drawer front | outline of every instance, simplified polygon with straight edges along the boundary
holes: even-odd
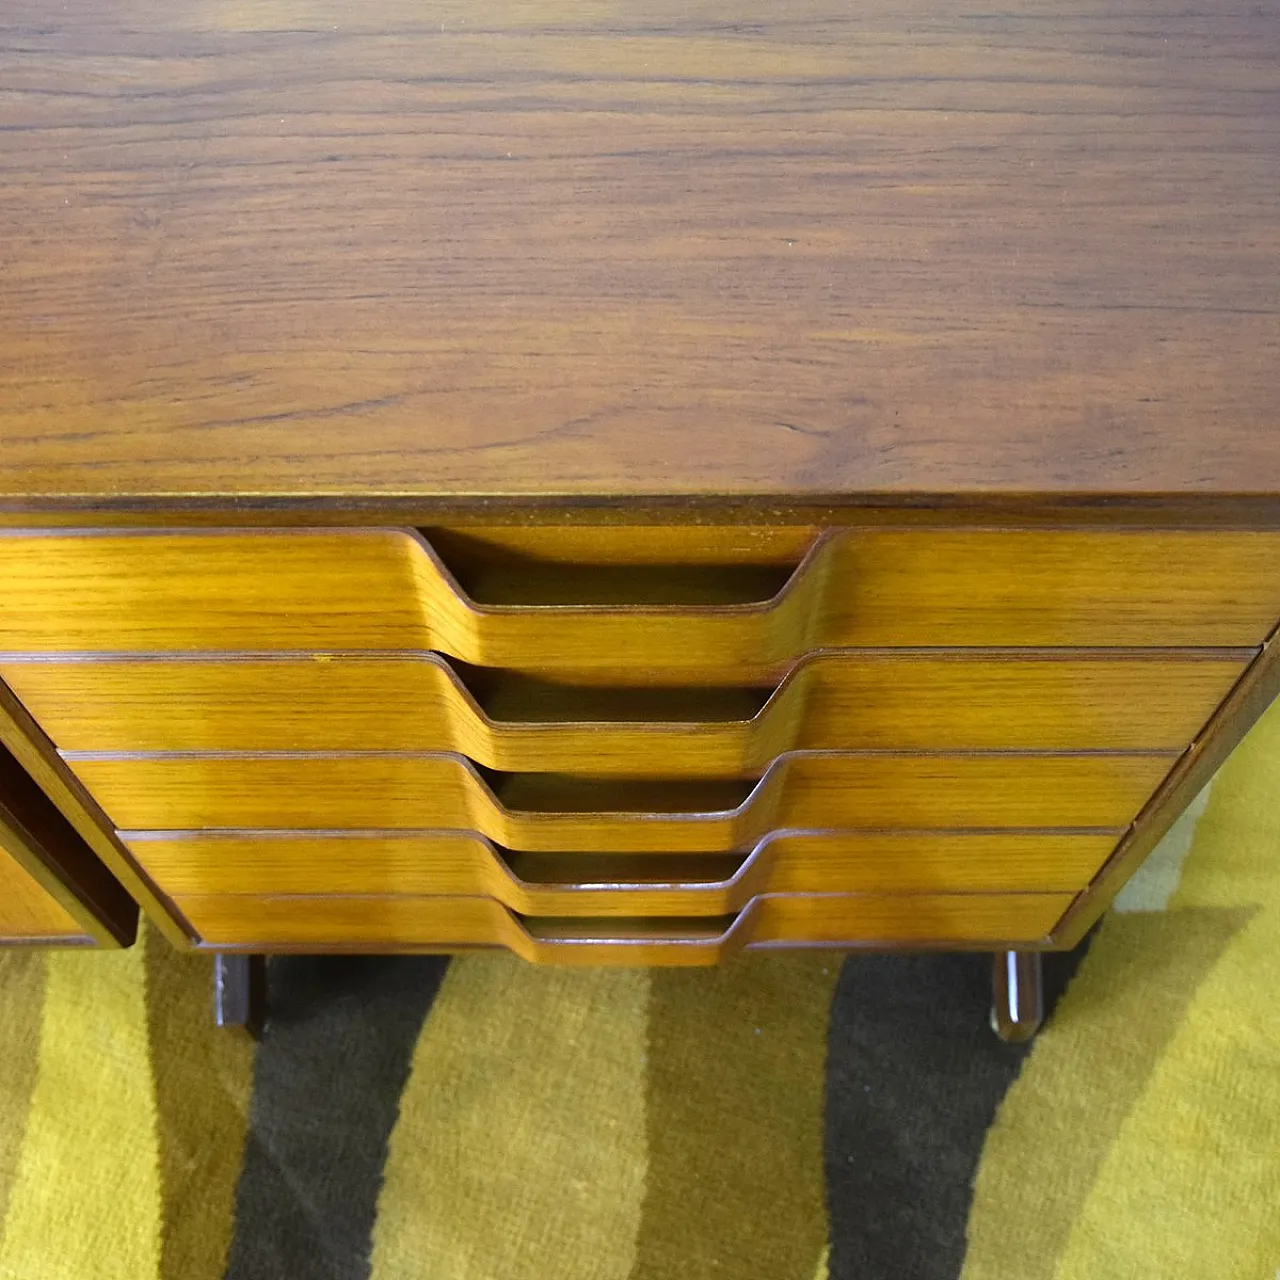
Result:
[[[1251,532],[1174,532],[843,530],[821,536],[789,577],[772,565],[721,564],[713,531],[690,529],[678,563],[664,566],[558,564],[540,574],[523,561],[489,603],[472,598],[420,534],[402,530],[0,535],[0,652],[59,652],[436,650],[476,665],[635,683],[739,682],[779,678],[799,657],[816,649],[853,646],[1257,646],[1280,618],[1280,535]]]
[[[747,783],[704,781],[637,783],[544,775],[500,775],[496,793],[467,762],[457,757],[402,754],[338,753],[307,756],[70,757],[72,766],[118,827],[131,830],[229,828],[458,829],[476,831],[502,847],[530,852],[723,852],[749,848],[771,831],[783,828],[926,829],[987,828],[1088,828],[1115,830],[1127,825],[1172,765],[1173,755],[1032,755],[798,754],[780,759],[753,788]]]
[[[175,897],[235,894],[276,895],[446,895],[491,897],[517,912],[537,916],[715,916],[738,912],[759,894],[1075,892],[1085,887],[1115,846],[1116,835],[1061,833],[903,833],[803,832],[771,834],[746,855],[652,854],[518,854],[465,832],[417,832],[398,835],[318,832],[190,833],[126,833],[125,840],[137,860],[164,892]]]
[[[804,660],[772,695],[752,689],[683,689],[669,695],[539,681],[505,673],[481,672],[474,693],[438,655],[218,660],[205,658],[0,661],[0,673],[61,749],[122,752],[376,750],[456,752],[494,770],[663,776],[758,777],[774,758],[792,750],[1181,750],[1191,741],[1242,672],[1253,650],[1180,655],[1035,656],[955,652],[947,655],[849,653],[816,655]]]
[[[0,941],[83,940],[84,930],[62,906],[19,864],[0,848]]]
[[[311,948],[398,951],[504,947],[533,962],[573,964],[711,964],[742,948],[807,945],[992,947],[1036,942],[1048,934],[1073,900],[1070,894],[952,895],[785,895],[756,897],[739,916],[701,921],[521,918],[494,900],[475,897],[256,897],[249,895],[191,895],[176,900],[205,946],[269,951]]]

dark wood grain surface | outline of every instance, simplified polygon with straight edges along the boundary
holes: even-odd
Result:
[[[80,498],[572,496],[624,500],[642,495],[1280,494],[1280,11],[1273,5],[1139,0],[1119,11],[1076,0],[939,5],[917,0],[714,5],[705,0],[566,3],[247,0],[222,6],[188,0],[7,0],[0,20],[0,503],[36,509]]]

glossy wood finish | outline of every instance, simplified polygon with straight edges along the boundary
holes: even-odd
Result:
[[[687,535],[685,562],[670,571],[671,603],[480,605],[468,598],[419,534],[396,530],[0,535],[0,652],[247,650],[439,650],[476,665],[640,684],[777,680],[805,653],[832,646],[1252,646],[1260,643],[1280,615],[1280,579],[1270,571],[1280,556],[1280,533],[924,530],[836,531],[819,540],[775,597],[763,601],[714,603],[683,604],[688,576],[701,555],[713,563],[722,537],[695,529]],[[611,569],[612,590],[626,596],[632,571]]]
[[[443,528],[458,533],[474,528],[490,529],[498,515],[514,527],[572,529],[585,531],[658,527],[719,526],[804,529],[855,528],[1160,529],[1275,532],[1280,526],[1280,493],[1050,493],[1008,494],[968,490],[928,495],[852,493],[811,496],[686,494],[649,496],[624,503],[609,498],[524,495],[499,500],[477,496],[427,497],[372,497],[348,494],[298,499],[253,495],[0,498],[0,529],[14,531],[153,530],[295,529]]]
[[[132,942],[137,927],[137,910],[131,899],[95,857],[94,853],[4,743],[0,739],[0,942],[30,943],[36,940],[73,945],[97,944],[112,947]]]
[[[7,941],[54,940],[62,941],[86,940],[83,930],[70,914],[15,861],[4,850],[3,831],[0,827],[0,945]]]
[[[503,847],[528,852],[722,852],[748,848],[776,828],[1118,828],[1126,825],[1177,758],[1169,755],[1051,755],[795,754],[778,760],[757,785],[704,781],[642,783],[552,775],[501,775],[494,791],[462,757],[408,754],[338,753],[322,755],[259,755],[72,758],[74,769],[121,830],[273,827],[448,828],[477,831]]]
[[[307,750],[413,750],[456,752],[494,770],[658,776],[758,777],[774,758],[791,750],[924,749],[1182,749],[1192,740],[1243,671],[1253,651],[1215,651],[1174,656],[1104,655],[1085,657],[898,653],[819,655],[803,661],[773,694],[753,689],[614,690],[523,679],[509,673],[475,673],[483,706],[443,658],[431,654],[326,658],[39,661],[0,661],[0,674],[61,748],[76,751]]]
[[[522,914],[541,916],[712,916],[738,912],[758,893],[1076,892],[1087,884],[1115,846],[1115,833],[1040,833],[772,832],[746,855],[517,854],[465,832],[371,833],[265,832],[125,832],[122,837],[139,861],[172,895],[271,894],[335,894],[454,895],[491,897]]]
[[[1280,615],[1280,451],[1276,447],[1280,132],[1273,127],[1280,14],[1267,5],[1200,12],[1163,0],[1125,9],[1023,0],[1006,9],[902,3],[715,6],[631,0],[600,6],[269,0],[221,8],[191,0],[9,0],[1,27],[0,526],[119,525],[120,537],[0,538],[0,654],[379,654],[417,682],[393,700],[365,684],[364,723],[334,709],[327,674],[314,676],[315,746],[365,751],[372,741],[467,751],[503,771],[489,787],[457,759],[357,754],[311,759],[74,760],[110,809],[110,819],[2,689],[0,738],[87,843],[178,941],[187,935],[169,900],[110,831],[111,821],[458,823],[548,853],[749,849],[782,822],[1127,827],[1123,843],[1054,934],[1064,944],[1093,917],[1276,687],[1268,654],[1200,727],[1231,675],[1161,652],[1167,687],[1120,678],[1158,671],[1130,656],[1079,685],[1060,668],[1003,666],[1005,711],[931,655],[890,686],[870,654],[847,689],[801,675],[767,708],[714,716],[824,647],[1257,649]],[[248,690],[171,691],[191,708],[145,721],[175,666],[135,676],[136,706],[64,691],[46,709],[98,732],[191,732],[165,746],[284,745],[285,721],[241,714]],[[433,649],[478,666],[608,689],[694,689],[681,719],[671,692],[652,695],[642,735],[620,716],[588,738],[581,715],[509,716],[476,685],[483,713],[413,655]],[[944,943],[940,934],[819,898],[764,897],[729,926],[652,949],[711,958],[765,937]],[[381,920],[346,896],[325,916],[262,904],[259,920],[353,948],[441,937],[418,897]],[[790,756],[749,799],[745,781],[787,747],[1096,747],[1104,744],[1167,756],[866,755],[833,767]],[[531,956],[590,953],[618,925],[524,926],[491,900],[484,935]],[[997,938],[982,894],[950,898],[938,921],[968,937],[1032,947],[1043,933]],[[606,951],[644,958],[664,918]],[[220,524],[239,532],[138,537],[136,529]],[[685,780],[629,782],[658,767]]]
[[[1260,716],[1280,697],[1280,630],[1276,631],[1193,746],[1187,751],[1139,815],[1090,888],[1074,904],[1054,933],[1055,945],[1066,950],[1077,945],[1110,904],[1116,894],[1208,782]]]
[[[172,495],[488,495],[813,494],[1278,492],[1274,351],[1280,338],[1274,177],[1280,162],[1273,112],[1280,20],[1272,4],[1196,9],[1171,0],[1143,0],[1119,17],[1079,0],[946,7],[918,0],[736,4],[626,0],[602,6],[493,4],[271,0],[223,9],[193,0],[7,0],[1,53],[7,178],[0,190],[0,235],[8,263],[0,332],[0,495],[47,505],[88,495],[104,504]]]
[[[502,946],[533,962],[575,964],[708,964],[724,960],[743,947],[786,945],[871,946],[988,946],[1004,941],[1039,942],[1071,900],[1068,894],[955,895],[900,896],[772,895],[755,898],[739,916],[698,921],[654,918],[601,920],[520,918],[492,899],[476,897],[313,897],[187,896],[178,902],[207,947],[253,949],[447,950]]]
[[[60,889],[67,884],[75,884],[85,903],[73,897],[65,903],[72,912],[83,910],[86,929],[106,945],[109,939],[126,945],[136,933],[139,903],[162,934],[177,946],[189,945],[189,935],[168,901],[163,897],[116,837],[112,823],[58,755],[47,737],[6,685],[0,682],[0,770],[9,775],[0,784],[0,792],[9,797],[7,823],[24,834],[16,844],[15,856],[48,887]],[[13,807],[14,794],[32,797],[20,816]],[[42,837],[32,831],[32,826],[46,834]]]

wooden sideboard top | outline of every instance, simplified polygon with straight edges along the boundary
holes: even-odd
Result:
[[[996,10],[979,3],[710,0],[498,0],[479,6],[454,0],[239,0],[6,0],[0,23],[0,503],[8,511],[210,500],[558,498],[622,503],[650,496],[771,500],[1068,495],[1280,495],[1280,8],[1239,2],[1191,11],[1177,0],[1141,0],[1112,11],[1090,0],[1014,0]]]

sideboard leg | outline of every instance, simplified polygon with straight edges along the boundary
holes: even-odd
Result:
[[[1044,1018],[1041,952],[1011,951],[996,953],[993,968],[993,1003],[991,1017],[992,1028],[1001,1039],[1010,1043],[1026,1042],[1036,1034]]]
[[[214,1011],[216,1025],[220,1027],[243,1027],[256,1039],[261,1036],[265,1022],[266,1006],[266,956],[238,953],[218,953],[214,959]]]

